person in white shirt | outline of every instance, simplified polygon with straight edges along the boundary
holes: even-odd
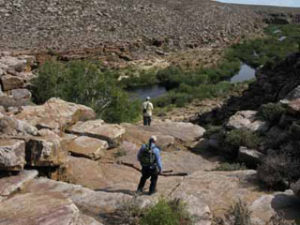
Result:
[[[142,106],[143,110],[143,114],[144,126],[149,126],[151,125],[152,117],[152,112],[154,108],[152,103],[150,102],[150,98],[149,96],[147,97],[145,102],[143,102]]]

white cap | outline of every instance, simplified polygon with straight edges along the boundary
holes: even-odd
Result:
[[[147,95],[146,100],[150,100],[151,99],[149,95],[148,97]]]
[[[153,136],[150,137],[150,140],[153,140],[155,143],[157,141],[157,137],[153,135]]]

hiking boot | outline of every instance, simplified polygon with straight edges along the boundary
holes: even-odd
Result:
[[[141,190],[137,190],[135,193],[135,195],[139,196],[143,194],[143,191]]]
[[[156,193],[156,191],[155,191],[149,191],[149,193],[147,194],[152,195]]]

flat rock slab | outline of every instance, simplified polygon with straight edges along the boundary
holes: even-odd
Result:
[[[199,199],[203,203],[208,205],[211,211],[217,215],[222,215],[228,209],[236,202],[240,199],[247,203],[251,203],[259,197],[265,193],[263,193],[258,191],[255,183],[256,179],[256,172],[253,170],[247,170],[243,171],[235,171],[227,172],[209,171],[211,172],[203,171],[198,171],[184,178],[180,185],[174,191],[171,196],[175,197],[184,193],[188,195],[192,195]]]
[[[9,139],[0,139],[0,172],[1,170],[8,171],[18,171],[22,170],[26,162],[25,161],[25,142],[21,140]]]
[[[127,141],[135,144],[140,146],[140,145],[148,142],[150,137],[154,135],[155,136],[157,136],[157,145],[163,149],[170,147],[174,147],[175,142],[175,138],[173,136],[161,134],[159,131],[149,131],[148,127],[141,126],[137,126],[132,124],[125,123],[121,125],[124,126],[126,130],[126,132],[123,139]]]
[[[67,142],[68,143],[63,144],[63,149],[66,151],[70,152],[75,155],[89,158],[95,160],[96,160],[104,156],[105,154],[106,149],[109,147],[107,142],[105,141],[94,138],[92,138],[85,136],[81,136],[74,139]]]
[[[169,121],[171,122],[155,122],[149,127],[142,127],[147,131],[158,132],[158,133],[171,136],[183,142],[190,143],[188,142],[193,142],[199,140],[203,135],[205,131],[205,129],[197,125],[191,124],[193,123],[177,122],[173,122]]]
[[[38,174],[38,172],[34,170],[23,170],[25,171],[21,171],[18,175],[6,177],[0,179],[0,196],[5,197],[10,195],[16,191],[23,187],[23,185],[35,178]]]
[[[44,189],[42,193],[30,193],[18,195],[14,196],[14,197],[4,201],[0,205],[0,225],[35,225],[39,224],[56,225],[78,225],[79,221],[80,212],[73,202],[59,193],[46,193]]]
[[[64,101],[60,99],[56,98],[50,98],[44,105],[36,106],[26,106],[22,107],[22,111],[15,117],[22,120],[25,120],[34,126],[37,126],[41,128],[47,128],[52,129],[58,131],[74,124],[79,121],[83,121],[91,119],[94,119],[96,115],[94,111],[90,108],[86,106]]]
[[[161,151],[161,157],[163,166],[163,170],[173,170],[173,172],[179,172],[190,173],[194,172],[198,170],[210,170],[216,167],[218,163],[209,160],[199,155],[190,152],[186,150],[178,150],[174,151]],[[135,144],[130,142],[125,141],[121,143],[120,148],[124,155],[118,158],[119,161],[127,163],[132,164],[136,167],[141,167],[137,159],[137,154],[141,146]]]
[[[121,126],[116,124],[107,124],[102,120],[90,120],[92,121],[80,122],[79,122],[67,129],[67,132],[83,136],[89,136],[95,138],[96,138],[107,141],[110,147],[115,147],[117,144],[119,140],[125,132],[125,128]]]
[[[126,194],[120,193],[112,193],[101,191],[94,191],[90,189],[82,187],[81,185],[75,185],[57,181],[51,180],[44,178],[34,179],[31,183],[29,183],[24,191],[26,192],[35,193],[56,192],[60,192],[66,197],[70,198],[80,209],[85,210],[90,213],[99,215],[101,213],[108,213],[112,212],[118,208],[120,203],[124,201],[128,200],[132,197]]]

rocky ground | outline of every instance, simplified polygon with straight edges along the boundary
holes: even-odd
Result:
[[[58,53],[64,58],[78,58],[92,56],[109,61],[129,61],[138,59],[163,58],[173,52],[201,47],[210,47],[223,46],[250,34],[257,34],[263,25],[262,16],[253,11],[246,8],[232,5],[227,5],[207,0],[170,1],[172,0],[156,1],[118,0],[111,1],[103,0],[85,2],[81,0],[73,2],[65,1],[51,1],[51,3],[42,1],[35,2],[31,0],[21,1],[11,0],[7,1],[1,0],[0,5],[0,49],[18,52],[53,53]]]
[[[255,170],[249,170],[225,172],[212,170],[222,162],[222,158],[204,151],[205,140],[204,135],[205,129],[198,125],[186,122],[177,122],[170,120],[155,120],[151,127],[146,127],[136,124],[108,124],[101,120],[95,118],[95,112],[90,108],[54,98],[41,105],[29,104],[31,96],[17,97],[26,92],[26,79],[19,83],[11,81],[6,84],[4,77],[20,78],[23,73],[30,74],[32,63],[29,56],[17,57],[2,55],[1,67],[3,72],[2,80],[4,92],[1,97],[3,102],[0,117],[0,169],[1,173],[0,186],[0,225],[21,224],[74,224],[78,225],[115,224],[115,214],[124,202],[135,201],[142,207],[155,203],[161,195],[171,198],[180,198],[186,202],[190,213],[195,216],[195,224],[212,224],[212,217],[222,216],[230,206],[240,199],[247,203],[252,212],[251,219],[254,224],[264,225],[275,213],[282,212],[290,219],[298,217],[299,201],[290,189],[283,192],[267,192],[259,188]],[[152,134],[158,136],[158,144],[162,149],[164,172],[159,178],[158,193],[153,196],[142,195],[138,197],[134,195],[140,175],[136,154],[141,144],[145,143]],[[250,129],[262,126],[262,123],[256,122]],[[297,194],[299,184],[295,183],[292,187]],[[232,122],[232,126],[237,126],[238,122]]]

